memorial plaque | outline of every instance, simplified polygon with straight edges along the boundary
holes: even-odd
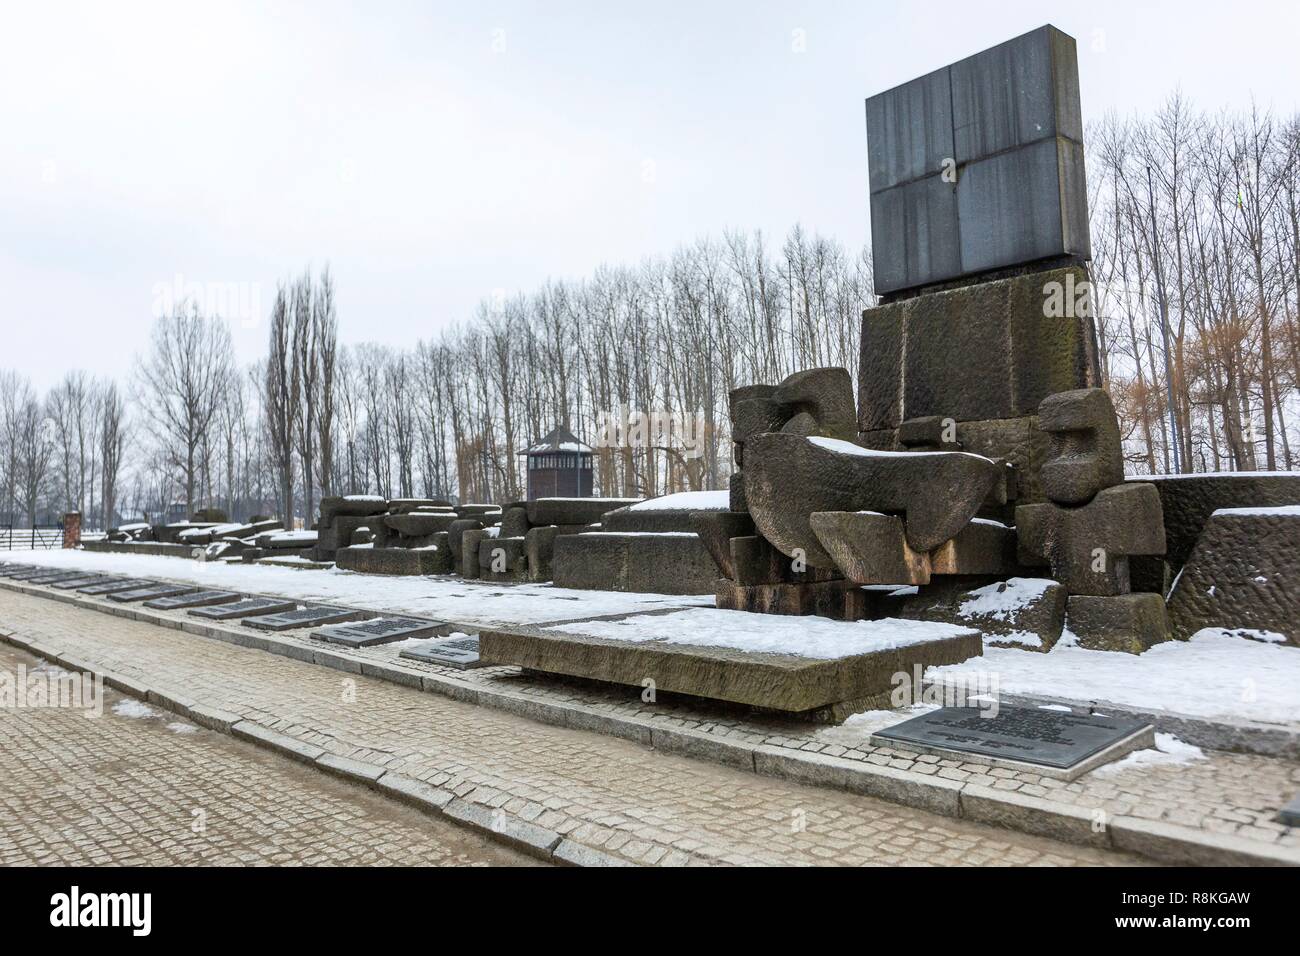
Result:
[[[30,566],[11,574],[7,575],[10,580],[21,582],[29,582],[34,578],[43,576],[51,573],[51,569],[44,567],[35,567]]]
[[[78,593],[96,596],[108,595],[114,593],[147,587],[155,583],[147,580],[126,578],[112,580],[97,584],[86,586],[78,589]]]
[[[130,603],[160,598],[172,597],[191,593],[197,590],[194,586],[169,584],[151,584],[144,587],[125,591],[115,592],[108,595],[110,600],[121,603]]]
[[[1080,715],[1054,710],[1003,705],[990,717],[983,707],[945,707],[875,732],[872,739],[885,747],[897,744],[924,752],[954,755],[971,754],[986,758],[1081,773],[1100,762],[1106,762],[1132,750],[1155,745],[1152,726],[1143,721],[1091,715]]]
[[[1277,822],[1289,827],[1296,827],[1300,826],[1300,794],[1297,794],[1291,801],[1280,809],[1276,818]]]
[[[64,590],[71,590],[99,583],[106,583],[116,579],[103,575],[83,573],[77,577],[58,581],[52,585],[55,589]]]
[[[146,601],[144,606],[155,610],[175,610],[229,604],[241,600],[242,595],[236,592],[207,590],[193,592],[181,595],[157,598]]]
[[[27,583],[42,585],[51,585],[57,582],[62,581],[75,579],[84,576],[83,572],[64,570],[49,572],[27,579]]]
[[[297,608],[297,602],[268,598],[247,598],[233,603],[195,608],[188,611],[189,615],[210,620],[223,621],[291,611]]]
[[[40,568],[27,564],[9,564],[0,570],[0,577],[13,578],[19,575],[29,574],[48,569]]]
[[[445,623],[402,618],[376,618],[369,620],[330,625],[314,632],[311,636],[328,642],[353,647],[365,647],[395,642],[415,638],[429,638],[447,634],[453,627]]]
[[[319,606],[310,606],[250,617],[242,621],[244,625],[258,629],[272,631],[282,631],[308,627],[361,620],[365,613],[360,611]]]
[[[872,241],[876,293],[889,294],[1038,261],[1081,262],[1090,257],[1076,41],[1052,26],[1043,27],[872,97],[866,101]]]
[[[470,669],[484,666],[480,658],[479,649],[479,637],[475,635],[462,635],[437,641],[424,648],[404,650],[400,652],[399,657],[461,669]]]

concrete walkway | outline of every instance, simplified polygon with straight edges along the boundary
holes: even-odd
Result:
[[[13,643],[115,676],[119,685],[147,688],[152,698],[194,718],[408,801],[509,841],[536,854],[575,863],[711,864],[856,864],[1133,865],[1136,858],[945,817],[839,791],[809,787],[655,751],[629,741],[537,723],[525,718],[352,674],[8,590],[0,592],[0,631]],[[0,801],[13,801],[13,775],[0,773]]]

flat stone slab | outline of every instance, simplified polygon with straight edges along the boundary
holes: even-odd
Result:
[[[129,579],[118,579],[79,588],[78,593],[94,596],[102,596],[120,592],[148,587],[155,583],[144,579]]]
[[[222,621],[287,612],[297,609],[297,602],[285,600],[265,598],[248,598],[234,603],[196,608],[188,611],[189,615],[209,620]]]
[[[121,603],[129,603],[176,596],[194,592],[196,588],[192,586],[182,585],[165,585],[159,584],[131,590],[116,592],[108,595],[110,600]]]
[[[18,581],[29,582],[34,578],[44,576],[51,573],[52,569],[45,567],[39,567],[27,565],[21,567],[16,570],[7,570],[5,576],[11,580]]]
[[[240,622],[245,626],[268,631],[281,631],[361,620],[367,613],[361,611],[318,606],[309,606],[247,617]]]
[[[76,577],[62,580],[52,583],[51,587],[60,590],[71,590],[101,583],[107,583],[116,579],[109,576],[89,574],[83,574]]]
[[[146,601],[144,606],[155,610],[174,610],[230,604],[241,600],[242,596],[237,592],[213,590],[204,590],[179,595],[156,598]]]
[[[312,633],[311,637],[332,643],[353,647],[364,647],[385,644],[415,638],[431,638],[449,633],[453,626],[445,623],[392,617],[333,624],[322,628]]]
[[[1276,818],[1279,823],[1289,827],[1295,827],[1300,826],[1300,794],[1297,794],[1292,800],[1280,809]]]
[[[75,571],[63,570],[61,571],[51,571],[32,577],[26,579],[26,582],[41,585],[52,585],[59,582],[71,580],[84,577],[84,572],[80,571]]]
[[[813,617],[791,617],[695,607],[662,615],[646,614],[544,627],[481,630],[482,658],[489,664],[512,664],[532,670],[627,685],[640,690],[652,685],[657,690],[734,703],[816,719],[841,719],[858,710],[889,706],[897,675],[949,661],[964,661],[983,654],[979,631],[944,624],[897,620],[845,622]]]
[[[1069,780],[1133,751],[1154,747],[1154,726],[1139,720],[1075,714],[1040,708],[1000,706],[996,709],[968,706],[945,707],[875,732],[872,738],[882,746],[901,744],[911,750],[946,756],[972,755],[980,762],[1016,769],[1034,769],[1046,776]]]
[[[465,635],[440,641],[425,648],[401,651],[399,657],[461,669],[469,669],[485,666],[480,654],[480,639],[478,635]]]

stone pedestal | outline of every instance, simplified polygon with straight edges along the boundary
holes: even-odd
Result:
[[[62,549],[70,549],[78,547],[81,543],[81,516],[79,512],[68,512],[63,517]]]

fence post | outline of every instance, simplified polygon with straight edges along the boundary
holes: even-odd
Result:
[[[64,514],[62,532],[62,548],[69,549],[78,547],[81,542],[81,515],[77,511]]]

